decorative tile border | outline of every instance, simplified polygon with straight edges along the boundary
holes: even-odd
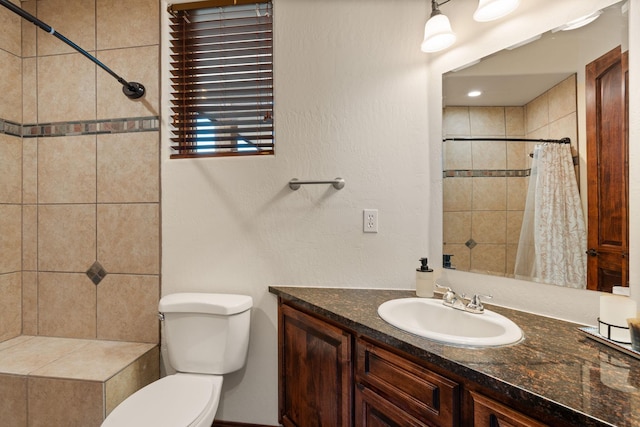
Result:
[[[6,134],[14,136],[22,136],[22,127],[20,124],[2,119],[0,118],[0,134]]]
[[[525,177],[530,176],[531,169],[523,169],[521,170],[447,170],[443,171],[443,178],[450,178],[473,177]]]
[[[4,133],[16,136],[21,136],[27,138],[84,135],[99,134],[122,133],[154,131],[159,130],[159,116],[153,116],[151,117],[129,118],[101,120],[75,121],[38,124],[26,124],[22,125],[0,119],[0,133]]]

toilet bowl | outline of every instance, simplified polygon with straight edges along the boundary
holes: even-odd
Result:
[[[150,384],[133,394],[114,409],[103,423],[101,427],[140,427],[144,426],[189,427],[211,427],[218,406],[223,379],[221,376],[177,373],[163,378]]]
[[[224,375],[244,367],[248,347],[250,314],[252,299],[246,295],[190,293],[170,294],[160,300],[159,310],[163,325],[169,363],[177,372],[152,383],[134,393],[121,403],[107,416],[101,427],[210,427],[214,419],[220,398]]]

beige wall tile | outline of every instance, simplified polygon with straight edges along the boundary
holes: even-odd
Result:
[[[40,272],[38,278],[38,330],[41,335],[71,338],[96,338],[96,287],[84,273],[48,273]]]
[[[22,295],[21,288],[21,272],[15,272],[7,274],[0,274],[0,306],[0,342],[20,335],[22,331],[22,326],[21,299]]]
[[[159,322],[157,318],[157,310],[160,292],[159,276],[146,276],[120,275],[110,274],[98,285],[97,324],[97,339],[155,343],[159,343]]]
[[[505,107],[505,121],[506,137],[522,137],[525,133],[524,107]]]
[[[524,210],[526,202],[527,193],[528,189],[529,177],[507,177],[507,210]]]
[[[0,118],[18,123],[22,123],[22,86],[20,83],[22,80],[22,60],[20,57],[0,49],[0,64],[2,64],[2,70],[3,74],[0,80],[0,94],[2,94],[2,102],[0,102]]]
[[[107,381],[105,385],[105,394],[106,416],[119,404],[136,391],[145,386],[159,379],[159,351],[158,347],[154,347],[120,372]]]
[[[2,30],[0,33],[0,48],[9,52],[17,56],[22,56],[21,37],[21,18],[6,8],[0,8],[0,27]],[[13,3],[19,6],[20,2],[13,1]]]
[[[559,139],[565,137],[569,137],[572,142],[572,146],[577,147],[577,119],[576,114],[577,113],[573,112],[559,119],[549,123],[549,134],[551,138],[555,139]]]
[[[470,251],[468,247],[463,244],[445,244],[443,248],[443,253],[453,255],[452,262],[452,266],[458,269],[465,271],[469,271],[470,267]]]
[[[546,124],[541,127],[528,133],[526,138],[535,139],[549,139],[549,126],[550,125]],[[528,143],[532,146],[532,150],[533,152],[533,147],[537,144],[535,143]]]
[[[506,210],[506,178],[496,177],[472,177],[473,189],[472,202],[473,210]]]
[[[507,244],[518,244],[522,225],[523,217],[523,211],[507,211]]]
[[[94,120],[96,116],[96,70],[96,66],[82,55],[78,54],[70,54],[38,57],[38,121],[41,123],[58,122],[76,120]]]
[[[471,252],[471,271],[482,273],[489,273],[493,275],[504,275],[506,267],[506,245],[502,244],[478,244]]]
[[[490,169],[491,170],[501,170],[506,169],[507,164],[506,153],[506,142],[502,141],[472,141],[472,164],[474,170]]]
[[[108,74],[102,72],[98,74],[97,85],[97,117],[101,119],[131,117],[159,116],[159,46],[152,46],[102,51],[98,52],[97,57],[124,78],[128,81],[133,81],[143,84],[146,90],[145,96],[136,100],[128,99],[122,92],[122,86]]]
[[[502,244],[506,242],[506,211],[477,211],[472,213],[472,238],[478,243],[485,243]],[[472,250],[472,251],[476,251],[477,247]]]
[[[506,131],[505,124],[505,111],[504,107],[469,107],[470,117],[470,126],[471,136],[475,137],[484,136],[504,136]]]
[[[22,182],[22,138],[0,133],[0,203],[22,203],[22,197],[21,188]]]
[[[22,244],[22,209],[21,205],[6,205],[0,204],[0,273],[16,272],[21,270]]]
[[[28,414],[30,427],[74,426],[99,427],[104,418],[103,384],[99,382],[68,380],[31,377],[28,380]]]
[[[464,243],[471,238],[471,212],[444,212],[443,217],[443,241],[448,244],[459,243]]]
[[[37,162],[38,138],[23,138],[23,158],[22,181],[22,191],[23,203],[37,203]]]
[[[159,132],[140,132],[138,133],[129,133],[102,135],[98,135],[97,160],[97,170],[98,202],[158,202],[160,197],[159,190]]]
[[[22,212],[23,223],[22,232],[22,269],[24,270],[37,271],[37,242],[38,220],[38,210],[37,205],[23,205]]]
[[[447,178],[443,180],[443,207],[444,211],[467,211],[471,210],[472,204],[472,196],[473,186],[472,182],[473,178]]]
[[[507,169],[514,170],[526,169],[530,167],[528,153],[527,148],[527,144],[523,142],[507,142],[506,147]]]
[[[86,51],[95,51],[95,0],[45,0],[37,2],[37,17],[51,26],[58,32],[71,40]],[[37,51],[39,56],[75,52],[75,50],[57,38],[43,31],[37,31]]]
[[[38,331],[37,319],[37,297],[38,293],[37,286],[37,272],[22,272],[22,334],[27,335],[37,335]]]
[[[526,131],[529,134],[548,124],[549,120],[548,93],[546,92],[525,105]]]
[[[159,204],[109,204],[107,205],[98,205],[98,259],[108,273],[159,274]]]
[[[99,50],[159,44],[159,25],[160,21],[159,14],[159,2],[155,0],[137,0],[133,2],[129,0],[96,0],[97,20],[97,46]],[[122,13],[126,9],[126,16],[136,20],[135,31],[123,31],[123,25],[129,25]]]
[[[40,271],[53,271],[84,272],[96,261],[96,205],[40,205],[38,211],[39,224],[38,229],[38,266]]]
[[[22,46],[22,52],[23,58],[32,57],[36,56],[36,31],[42,31],[36,26],[25,20],[21,20]],[[34,16],[37,16],[36,4],[38,3],[34,0],[32,1],[22,1],[21,4],[22,9]]]
[[[515,277],[515,262],[517,254],[517,250],[518,244],[508,244],[506,247],[506,258],[505,277]]]
[[[576,79],[576,75],[574,74],[552,88],[548,91],[549,109],[549,121],[555,121],[569,114],[576,112],[577,108]]]
[[[38,203],[95,203],[96,199],[96,135],[81,135],[77,136],[39,138],[38,157]]]
[[[443,141],[444,147],[443,153],[444,159],[443,163],[445,170],[468,170],[472,169],[471,141]]]
[[[24,58],[22,65],[22,74],[23,78],[22,83],[22,124],[32,124],[38,122],[37,109],[37,58]]]
[[[468,137],[471,136],[470,118],[469,111],[469,107],[448,107],[444,109],[443,116],[443,132],[445,135],[450,137],[455,136],[464,136]]]
[[[0,396],[3,396],[0,400],[0,419],[3,425],[13,427],[27,427],[27,381],[26,377],[7,375],[0,375]]]

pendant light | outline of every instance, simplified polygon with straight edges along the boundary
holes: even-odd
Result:
[[[479,5],[473,16],[474,20],[480,22],[486,22],[498,19],[503,17],[514,11],[519,6],[520,0],[479,0]]]
[[[438,7],[448,1],[438,4],[436,0],[432,0],[432,12],[429,19],[425,25],[424,39],[421,46],[421,50],[428,53],[435,52],[445,49],[453,44],[456,39],[455,33],[453,33],[449,19],[441,13]]]

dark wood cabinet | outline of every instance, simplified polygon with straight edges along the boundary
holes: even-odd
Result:
[[[352,425],[353,388],[352,373],[352,336],[348,332],[286,305],[281,305],[279,319],[279,411],[280,421],[284,426],[311,427],[318,426],[347,427]]]
[[[503,403],[492,399],[501,397],[494,392],[489,392],[490,398],[481,393],[484,389],[473,382],[456,376],[437,366],[422,361],[348,329],[335,322],[284,302],[279,301],[279,327],[279,419],[284,427],[472,427],[541,427],[545,425],[526,414],[522,414],[505,403],[510,401],[506,396]],[[567,424],[554,421],[551,425],[558,426]]]
[[[415,420],[408,425],[430,425],[448,427],[458,426],[459,402],[459,385],[452,381],[424,367],[396,354],[381,348],[364,339],[359,339],[357,343],[356,376],[357,385],[366,398],[370,389],[387,402],[382,403],[377,399],[379,408],[390,408],[389,404],[402,409],[403,412]],[[358,418],[367,415],[367,410],[356,410],[356,426],[367,425]],[[376,409],[369,402],[366,407]]]
[[[546,425],[535,420],[517,411],[478,393],[470,392],[470,395],[473,401],[473,413],[474,427],[545,427]]]
[[[416,418],[411,415],[385,398],[381,396],[371,389],[359,383],[356,385],[355,400],[355,425],[363,427],[403,427],[407,426],[416,427],[429,427],[433,424],[427,424]]]

